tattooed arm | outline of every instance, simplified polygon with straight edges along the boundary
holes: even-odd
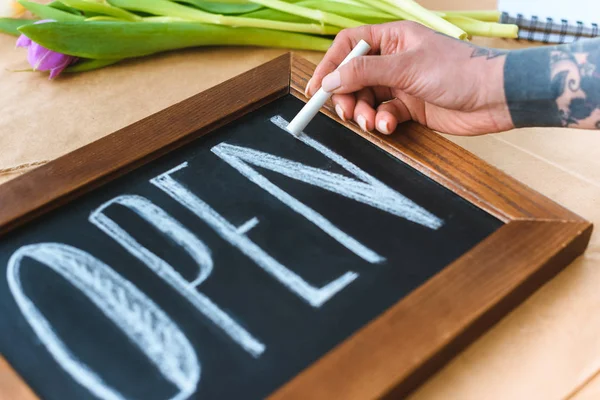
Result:
[[[390,133],[403,121],[414,120],[433,129],[451,134],[474,135],[503,131],[517,127],[542,126],[565,126],[583,128],[600,128],[600,39],[584,41],[571,45],[520,50],[510,52],[477,47],[437,33],[419,24],[404,21],[386,24],[366,26],[342,31],[337,37],[307,85],[307,95],[314,94],[321,86],[326,90],[334,93],[332,100],[341,119],[354,119],[362,129]],[[334,72],[340,62],[362,38],[372,45],[372,55],[357,58]]]
[[[521,50],[508,53],[504,68],[504,82],[506,99],[514,125],[518,127],[539,126],[558,126],[593,129],[600,129],[600,39],[590,39],[567,45]]]

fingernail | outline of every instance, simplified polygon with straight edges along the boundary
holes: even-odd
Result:
[[[339,71],[334,71],[325,77],[322,82],[322,89],[327,92],[331,92],[341,86],[341,77]]]
[[[388,134],[390,133],[389,129],[389,125],[388,122],[382,119],[382,120],[379,121],[377,125],[378,129],[381,133]]]
[[[359,115],[356,120],[356,121],[361,129],[366,132],[367,130],[366,123],[366,119],[363,115]]]
[[[342,108],[338,103],[336,106],[335,104],[335,110],[337,114],[342,121],[346,122],[346,120],[343,109]]]
[[[305,89],[305,92],[304,93],[307,98],[310,97],[309,94],[309,89],[311,84],[312,78],[307,82]]]

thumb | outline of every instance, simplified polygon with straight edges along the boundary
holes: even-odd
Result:
[[[395,87],[400,83],[407,74],[406,68],[408,65],[407,60],[411,56],[406,52],[402,54],[368,56],[356,57],[322,79],[322,89],[327,92],[338,93],[352,93],[366,87],[378,86]]]

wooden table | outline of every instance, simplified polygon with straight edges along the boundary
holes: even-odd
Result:
[[[0,86],[3,90],[0,99],[0,182],[6,181],[31,168],[79,147],[277,56],[285,51],[272,49],[198,49],[176,52],[125,63],[99,71],[62,78],[49,83],[43,75],[13,72],[26,67],[24,49],[14,49],[14,38],[2,35],[0,39]],[[600,399],[600,341],[600,245],[600,234],[594,234],[586,253],[458,357],[412,396],[412,400],[439,399]],[[522,129],[495,135],[472,138],[447,137],[485,160],[594,223],[600,226],[600,133],[596,131],[581,131],[566,129]],[[495,7],[495,0],[421,0],[425,6],[441,9],[482,9]],[[475,39],[476,44],[505,48],[525,47],[531,44],[504,40]],[[303,56],[315,63],[322,57],[321,53],[301,52]]]

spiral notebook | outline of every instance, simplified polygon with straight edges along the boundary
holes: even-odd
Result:
[[[527,40],[549,43],[569,43],[581,38],[599,37],[600,11],[600,0],[594,0],[498,0],[498,7],[502,13],[501,22],[519,25],[519,38]]]

